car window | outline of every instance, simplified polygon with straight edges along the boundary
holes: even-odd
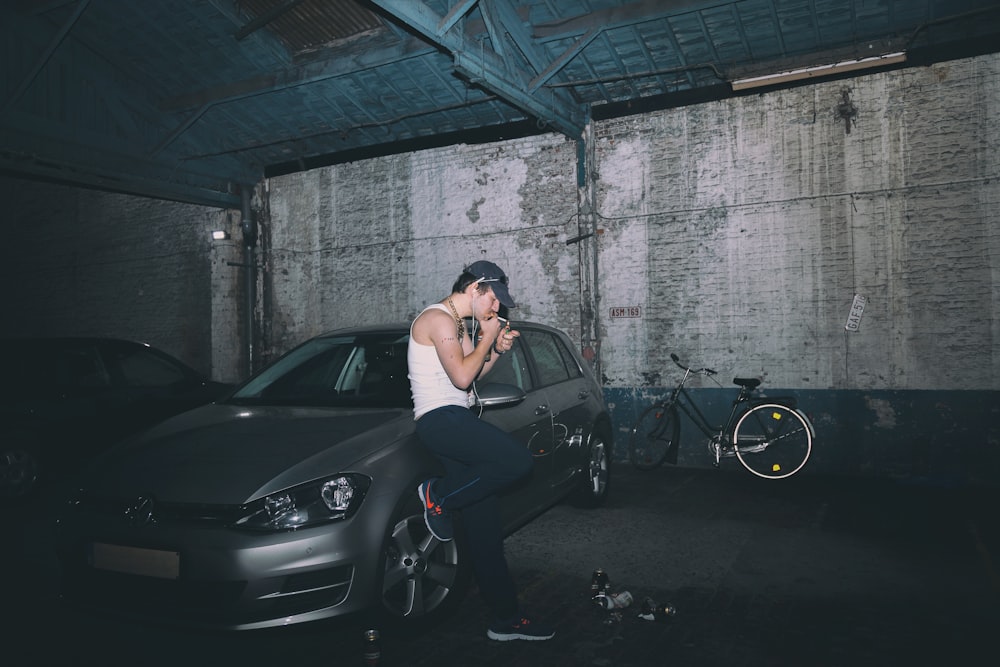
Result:
[[[237,390],[232,397],[232,402],[243,404],[263,404],[386,407],[413,407],[407,373],[407,335],[388,333],[351,336],[333,336],[314,339],[287,354]]]
[[[538,373],[539,385],[544,387],[582,376],[580,369],[572,360],[571,354],[561,339],[555,335],[548,332],[533,330],[526,330],[521,333],[528,345]]]
[[[130,347],[128,348],[116,348],[111,353],[112,358],[127,385],[135,387],[167,387],[183,382],[185,378],[185,372],[169,361],[155,354],[145,347]]]
[[[500,383],[514,385],[525,391],[530,391],[533,387],[523,348],[515,344],[514,348],[497,360],[491,370],[484,378],[484,382]]]
[[[54,385],[73,388],[101,388],[110,386],[110,376],[96,348],[92,346],[58,348],[49,360],[50,364],[47,370],[51,375]]]

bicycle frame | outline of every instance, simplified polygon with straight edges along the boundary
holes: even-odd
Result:
[[[749,402],[753,389],[745,386],[740,386],[739,394],[733,402],[732,407],[725,423],[720,426],[713,426],[688,393],[685,387],[691,373],[691,369],[685,369],[685,374],[679,383],[672,392],[670,397],[663,405],[668,408],[675,406],[680,409],[705,437],[712,441],[715,459],[714,464],[718,467],[724,450],[731,445],[729,438],[738,417],[742,415],[741,405]]]
[[[665,402],[665,406],[676,405],[701,432],[705,437],[714,438],[731,431],[740,413],[739,408],[740,404],[748,402],[750,391],[745,388],[741,388],[738,396],[733,402],[733,406],[725,423],[720,426],[713,426],[691,398],[684,386],[678,386],[669,400]]]

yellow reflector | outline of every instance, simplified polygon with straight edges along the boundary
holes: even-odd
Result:
[[[772,417],[774,420],[778,420],[782,419],[782,417],[781,413],[776,412],[772,412]]]
[[[772,467],[772,471],[774,472],[778,472],[782,469],[781,468],[779,464],[774,464]]]

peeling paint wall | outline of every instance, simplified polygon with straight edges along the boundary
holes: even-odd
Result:
[[[413,319],[423,307],[446,296],[464,266],[481,258],[494,261],[507,271],[518,307],[510,317],[554,322],[575,337],[580,331],[579,279],[576,252],[565,245],[566,237],[576,235],[576,145],[555,134],[489,145],[462,145],[339,165],[272,179],[268,183],[270,212],[262,254],[270,281],[264,297],[271,312],[269,349],[276,354],[313,335],[338,327]]]

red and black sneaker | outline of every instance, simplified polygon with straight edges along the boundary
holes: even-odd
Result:
[[[441,507],[433,493],[431,487],[434,480],[430,479],[425,481],[418,486],[418,494],[424,509],[424,515],[425,523],[429,531],[441,542],[447,542],[453,540],[454,534],[451,515]]]

